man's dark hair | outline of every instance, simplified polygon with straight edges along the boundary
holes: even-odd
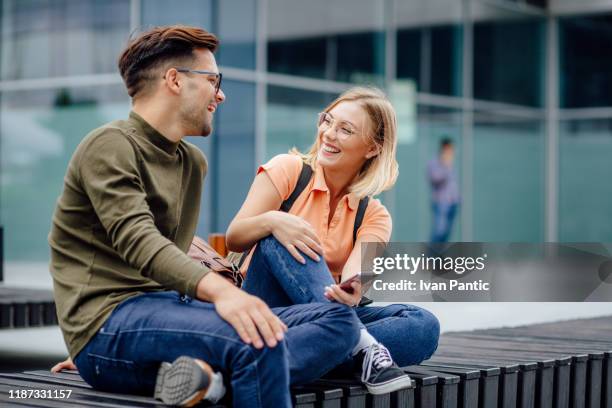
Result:
[[[200,28],[181,25],[155,27],[140,34],[135,38],[131,39],[119,58],[118,67],[130,97],[134,98],[146,88],[146,82],[154,77],[160,67],[170,67],[170,63],[179,64],[187,64],[196,60],[192,50],[200,48],[207,49],[214,53],[218,45],[218,40],[216,36]]]
[[[445,137],[441,139],[440,144],[440,151],[441,151],[447,147],[451,147],[455,144],[454,143],[452,139],[448,137]]]

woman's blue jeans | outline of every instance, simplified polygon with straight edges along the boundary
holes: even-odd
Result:
[[[335,283],[324,259],[317,263],[305,255],[306,264],[299,263],[291,255],[272,235],[259,242],[249,265],[243,289],[250,293],[259,297],[272,307],[318,302],[331,303],[324,295],[324,287]],[[431,356],[437,348],[439,336],[439,322],[433,314],[419,307],[405,304],[394,304],[380,307],[373,306],[354,308],[355,313],[371,335],[389,349],[396,363],[401,366],[417,364]]]
[[[201,359],[223,373],[225,381],[231,386],[234,407],[291,407],[289,385],[313,381],[347,359],[359,336],[358,321],[350,309],[344,305],[312,304],[272,309],[289,328],[283,341],[273,348],[256,349],[241,340],[234,329],[217,314],[213,304],[199,301],[175,292],[152,292],[127,299],[116,308],[99,331],[76,357],[75,362],[83,379],[96,389],[115,392],[152,395],[157,371],[161,362],[170,362],[183,355]]]

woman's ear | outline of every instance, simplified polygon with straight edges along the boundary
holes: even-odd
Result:
[[[380,147],[377,145],[375,144],[371,146],[370,147],[368,151],[365,156],[368,160],[380,154]]]

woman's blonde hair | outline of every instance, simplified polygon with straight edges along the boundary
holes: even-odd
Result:
[[[386,190],[390,189],[395,183],[399,174],[396,158],[397,132],[397,125],[395,111],[392,105],[383,92],[377,88],[369,87],[355,87],[346,91],[326,107],[324,112],[328,112],[342,102],[357,102],[368,115],[371,127],[369,132],[365,132],[363,136],[368,143],[373,143],[378,147],[379,153],[365,162],[356,178],[349,187],[349,192],[353,193],[360,198],[377,195]],[[304,162],[315,168],[317,164],[317,154],[319,146],[319,136],[307,153],[301,153],[295,148],[291,149],[290,153],[300,156]]]

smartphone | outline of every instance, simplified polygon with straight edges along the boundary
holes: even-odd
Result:
[[[338,285],[341,289],[350,294],[354,294],[354,289],[351,285],[352,282],[360,282],[361,278],[359,274],[353,276],[347,280],[343,282]]]

